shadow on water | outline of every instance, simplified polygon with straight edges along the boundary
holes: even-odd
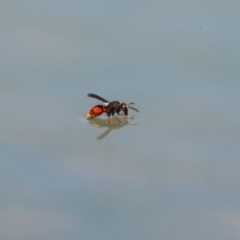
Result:
[[[95,118],[88,120],[88,121],[93,127],[100,128],[107,128],[107,129],[95,139],[100,140],[101,140],[107,136],[112,130],[118,130],[125,126],[129,125],[134,126],[138,125],[138,123],[131,124],[131,122],[134,118],[134,116],[130,117],[133,119],[129,120],[123,117],[119,117],[121,123],[120,123],[114,118],[111,119],[111,124],[110,126],[107,119]]]

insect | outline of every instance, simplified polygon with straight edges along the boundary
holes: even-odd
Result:
[[[138,110],[128,105],[130,105],[135,104],[131,102],[132,103],[127,104],[123,102],[115,101],[110,102],[103,98],[95,94],[91,93],[90,93],[86,96],[93,98],[95,98],[105,103],[101,105],[97,105],[91,108],[86,117],[88,118],[86,119],[91,119],[100,115],[103,113],[106,113],[108,117],[108,121],[109,125],[111,124],[110,121],[111,116],[115,116],[116,120],[120,123],[122,122],[120,120],[115,114],[123,116],[126,118],[130,119],[132,118],[128,117],[128,108],[130,108],[138,112],[140,112]]]

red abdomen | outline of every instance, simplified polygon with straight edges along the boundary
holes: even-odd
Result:
[[[105,112],[106,112],[107,108],[105,106],[101,105],[97,105],[93,107],[92,107],[88,113],[86,117],[88,119],[90,119],[100,115]]]

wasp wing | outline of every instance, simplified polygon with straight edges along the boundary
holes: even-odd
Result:
[[[90,93],[86,96],[93,98],[95,98],[103,102],[108,103],[110,102],[105,99],[95,94],[91,93]]]

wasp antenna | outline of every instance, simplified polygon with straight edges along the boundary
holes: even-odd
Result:
[[[132,102],[127,105],[130,105],[135,104]]]
[[[90,93],[86,96],[93,98],[95,98],[106,103],[108,103],[110,102],[105,99],[95,94],[91,93]]]
[[[129,108],[130,108],[138,112],[140,111],[135,108],[129,106]]]

